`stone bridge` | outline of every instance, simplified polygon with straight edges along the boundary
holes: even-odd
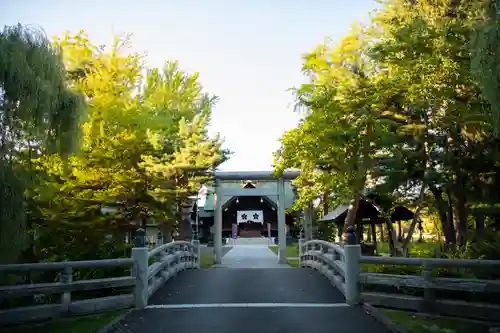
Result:
[[[323,269],[297,268],[278,263],[278,257],[265,245],[235,245],[231,247],[224,247],[221,263],[211,268],[187,271],[158,289],[144,304],[137,304],[140,309],[132,312],[114,326],[110,332],[120,333],[163,332],[217,332],[222,333],[245,332],[278,332],[295,333],[312,332],[316,333],[336,332],[341,333],[369,331],[373,333],[389,332],[352,300],[352,305],[347,304],[344,294],[335,287],[336,280],[341,281],[341,276],[331,271],[330,277]],[[334,263],[334,256],[324,249],[325,260],[329,255]],[[341,286],[345,294],[346,284],[342,279]]]
[[[285,191],[284,182],[298,176],[298,172],[289,172],[277,177],[271,172],[250,173],[215,173],[215,179],[217,200],[214,219],[214,259],[216,266],[200,270],[201,248],[199,241],[176,241],[165,244],[158,243],[155,249],[146,248],[144,231],[137,235],[131,258],[69,262],[56,262],[10,265],[0,265],[0,274],[12,275],[51,271],[59,273],[60,279],[56,282],[0,286],[0,301],[10,298],[61,295],[60,301],[0,310],[0,330],[6,326],[67,316],[90,314],[114,309],[133,308],[128,314],[109,327],[106,333],[156,333],[165,332],[188,333],[232,333],[236,332],[261,333],[316,333],[389,332],[359,305],[364,303],[406,310],[480,319],[496,320],[500,309],[497,304],[456,299],[440,299],[436,291],[441,290],[491,294],[500,292],[500,281],[440,276],[434,275],[438,268],[477,268],[499,270],[500,261],[488,260],[465,260],[361,256],[361,250],[352,229],[346,235],[346,244],[338,244],[312,239],[312,211],[309,207],[304,213],[304,238],[299,241],[299,268],[286,265]],[[265,196],[274,199],[277,209],[279,254],[275,255],[266,244],[224,246],[222,239],[222,201],[232,196]],[[106,268],[118,266],[130,268],[130,276],[73,281],[73,269]],[[403,275],[362,272],[362,264],[405,265],[421,267],[421,275]],[[275,182],[274,186],[249,189],[224,187],[224,182],[249,179]],[[72,299],[72,293],[100,289],[121,289],[123,294],[89,299]],[[382,290],[409,288],[423,290],[420,296],[394,292],[362,291],[361,285],[390,286]]]
[[[465,260],[361,256],[360,245],[351,242],[356,239],[352,232],[347,234],[348,244],[343,245],[317,240],[299,240],[299,254],[300,268],[282,264],[267,244],[223,246],[221,250],[221,262],[212,267],[200,269],[200,242],[176,241],[161,245],[151,250],[145,246],[144,237],[137,237],[138,242],[132,250],[132,258],[89,261],[38,263],[0,266],[0,274],[52,271],[61,273],[59,282],[0,286],[0,299],[41,295],[61,295],[59,302],[0,310],[0,329],[8,331],[14,325],[70,316],[90,314],[116,309],[133,309],[107,328],[106,333],[215,332],[221,333],[244,332],[322,333],[331,332],[344,333],[368,331],[372,333],[388,332],[387,328],[366,313],[361,304],[365,303],[413,311],[491,320],[496,320],[500,306],[489,303],[437,298],[436,291],[441,289],[475,293],[499,293],[500,284],[499,280],[488,280],[442,277],[433,276],[433,270],[444,267],[492,269],[498,271],[500,261],[488,260]],[[118,266],[130,267],[132,275],[97,279],[73,281],[72,269],[104,268]],[[361,272],[361,264],[407,265],[424,267],[421,275],[399,275]],[[400,288],[408,287],[424,289],[423,296],[414,296],[398,293],[362,291],[361,285],[382,285]],[[72,298],[72,293],[121,287],[123,294],[82,300]]]

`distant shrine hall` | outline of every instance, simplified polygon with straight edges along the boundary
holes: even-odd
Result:
[[[233,236],[242,237],[268,237],[268,224],[270,225],[271,237],[278,237],[278,228],[277,221],[278,219],[276,199],[265,196],[236,196],[232,197],[224,197],[222,205],[222,238],[229,238]],[[197,210],[198,216],[199,235],[201,241],[207,241],[210,237],[214,223],[214,216],[217,198],[213,187],[204,185],[200,190],[190,218],[194,228]],[[277,181],[263,181],[253,182],[247,181],[241,182],[236,181],[232,182],[225,182],[220,185],[226,188],[243,188],[247,189],[258,188],[273,188],[277,186]],[[292,206],[295,199],[295,194],[291,181],[285,181],[285,209],[289,209]],[[294,222],[298,213],[286,214],[285,220],[287,232],[298,232],[294,227]]]

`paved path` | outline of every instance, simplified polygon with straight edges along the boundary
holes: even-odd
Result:
[[[297,268],[282,269],[277,263],[277,257],[267,248],[255,246],[234,246],[223,259],[223,266],[204,269],[187,271],[170,281],[151,298],[146,309],[131,312],[111,333],[234,333],[356,333],[387,333],[389,332],[358,307],[348,307],[344,302],[343,296],[331,286],[330,282],[317,272],[309,269]]]
[[[201,255],[208,255],[213,256],[214,252],[214,248],[213,247],[209,247],[205,245],[202,245],[200,249]],[[222,247],[223,255],[223,256],[229,252],[232,248],[232,246],[227,246],[227,245]]]
[[[271,245],[272,243],[270,239],[266,237],[257,237],[249,238],[243,237],[239,237],[236,239],[231,239],[229,240],[230,244],[235,245]]]
[[[222,259],[222,264],[215,267],[236,268],[260,268],[264,269],[275,268],[292,268],[285,264],[278,264],[278,256],[269,249],[268,245],[235,245]]]

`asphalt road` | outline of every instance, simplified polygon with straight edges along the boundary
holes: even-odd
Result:
[[[344,304],[343,296],[325,279],[318,272],[303,268],[277,269],[239,268],[216,268],[186,271],[170,281],[149,300],[148,308],[131,312],[112,332],[113,333],[288,333],[389,333],[386,329],[358,307],[349,307]]]

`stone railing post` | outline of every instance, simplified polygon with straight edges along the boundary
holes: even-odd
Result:
[[[158,247],[162,245],[163,245],[163,234],[160,232],[159,231],[156,237],[156,247]]]
[[[299,265],[300,265],[302,260],[301,258],[304,252],[303,249],[304,243],[307,241],[303,238],[300,238],[298,244],[299,250],[298,248],[299,252]]]
[[[72,282],[72,268],[69,266],[65,266],[63,269],[62,274],[61,272],[60,282],[64,284],[68,284]],[[71,292],[64,292],[61,296],[61,304],[64,312],[69,312],[69,308],[71,303]]]
[[[132,258],[134,262],[133,264],[132,273],[136,280],[134,291],[135,306],[140,309],[147,306],[148,298],[148,253],[149,251],[145,243],[145,231],[141,228],[136,231],[136,241],[135,246],[132,250]]]
[[[196,239],[192,241],[193,246],[194,246],[196,256],[196,268],[200,268],[201,252],[200,240]]]
[[[181,263],[180,259],[181,259],[178,253],[180,251],[180,247],[177,243],[174,247],[174,253],[175,257],[174,261],[175,265],[175,274],[177,275],[179,267],[180,261]]]
[[[135,247],[140,248],[145,247],[147,246],[146,241],[146,234],[144,229],[140,228],[136,230],[135,235]]]
[[[156,237],[156,247],[159,247],[163,245],[163,236],[161,232],[158,232],[157,236]],[[162,260],[163,253],[161,252],[156,255],[156,261],[159,262]]]
[[[344,236],[345,246],[344,244],[345,276],[345,293],[346,303],[349,305],[355,305],[359,304],[360,298],[359,278],[360,268],[361,247],[357,243],[356,236],[354,232],[354,228],[348,227]]]

